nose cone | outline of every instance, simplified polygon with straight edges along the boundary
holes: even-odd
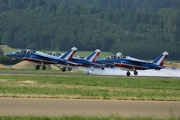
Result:
[[[15,55],[12,53],[8,53],[6,54],[5,55],[5,56],[13,58],[12,57]]]

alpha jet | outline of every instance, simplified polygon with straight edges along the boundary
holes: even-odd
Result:
[[[59,64],[68,65],[70,61],[75,53],[77,49],[78,48],[74,47],[72,48],[64,54],[59,56],[56,56],[45,53],[38,51],[26,49],[19,50],[15,52],[5,54],[5,56],[12,58],[26,60],[30,62],[32,62],[36,64],[36,69],[39,69],[41,65],[43,70],[47,69],[46,68],[46,65],[53,64]],[[65,68],[66,67],[62,68],[65,69]],[[71,68],[68,69],[71,70]]]
[[[138,71],[136,70],[144,70],[153,69],[158,70],[163,69],[166,67],[164,66],[163,65],[168,55],[168,52],[164,51],[166,52],[164,52],[159,56],[151,62],[149,62],[135,58],[127,56],[122,56],[122,54],[121,53],[117,53],[117,54],[113,56],[109,56],[105,58],[96,60],[97,63],[103,64],[107,67],[118,67],[123,70],[126,70],[127,71],[126,75],[129,76],[131,75],[130,71],[133,71],[134,73],[134,75],[138,75]]]

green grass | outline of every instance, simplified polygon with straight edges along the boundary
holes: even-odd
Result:
[[[180,100],[180,78],[161,78],[139,77],[134,77],[102,76],[80,76],[82,75],[74,76],[69,76],[61,73],[61,76],[56,76],[44,75],[40,76],[34,75],[36,76],[28,75],[0,75],[0,96],[7,97],[40,97],[44,98],[48,97],[53,98],[61,98],[90,99],[120,99],[127,100],[125,99],[136,100]]]
[[[41,70],[37,71],[38,70],[22,70],[4,69],[0,69],[0,73],[39,73],[36,75],[25,75],[27,74],[19,75],[0,75],[0,97],[11,97],[42,98],[53,98],[86,99],[105,99],[142,100],[175,100],[180,101],[180,78],[162,78],[140,77],[131,77],[109,76],[103,76],[85,75],[87,76],[82,75],[74,76],[74,72],[63,73],[57,70],[49,70],[45,71]],[[36,116],[32,115],[30,116],[0,116],[0,120],[61,120],[121,120],[119,119],[128,120],[132,120],[136,119],[143,120],[180,120],[176,117],[170,114],[168,118],[144,117],[135,116],[133,117],[124,117],[113,115],[108,117],[94,116],[61,116],[57,117],[43,116]],[[58,72],[61,76],[53,76],[50,74],[57,74]],[[47,75],[42,75],[41,73],[45,74],[48,73]],[[81,72],[78,73],[81,74]]]
[[[147,117],[129,117],[123,118],[125,117],[120,117],[112,115],[113,116],[107,117],[100,117],[94,116],[96,117],[92,116],[69,116],[55,117],[39,116],[41,117],[35,116],[0,116],[0,119],[3,120],[179,120],[180,118],[176,118],[173,116],[167,117],[169,118],[165,118],[161,119],[163,118]]]
[[[14,48],[11,48],[6,45],[0,45],[0,48],[4,51],[4,55],[6,53],[13,52],[19,49]]]

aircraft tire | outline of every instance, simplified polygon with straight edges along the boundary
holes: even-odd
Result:
[[[62,67],[61,71],[62,69],[62,72],[64,72],[66,71],[66,67]]]
[[[68,71],[71,71],[72,69],[72,67],[68,67]]]
[[[40,66],[41,65],[36,65],[36,70],[39,70]]]
[[[128,70],[126,74],[128,76],[130,76],[130,72]]]
[[[134,74],[134,75],[138,75],[138,73],[135,69]]]
[[[86,73],[88,75],[91,73],[87,70]]]
[[[46,70],[46,66],[42,66],[42,69],[45,70]]]

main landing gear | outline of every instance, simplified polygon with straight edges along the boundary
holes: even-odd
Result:
[[[61,67],[62,72],[65,72],[66,71],[66,67]],[[71,71],[72,69],[72,67],[67,67],[68,71]]]
[[[36,70],[39,70],[40,69],[40,65],[36,65]],[[46,70],[46,66],[44,64],[42,67],[43,70]]]
[[[127,76],[130,76],[131,73],[128,71],[126,73]]]
[[[130,76],[131,74],[128,70],[126,73],[127,76]],[[134,71],[134,75],[138,75],[138,73],[135,69]]]
[[[46,70],[46,66],[42,66],[42,69],[45,70]]]

